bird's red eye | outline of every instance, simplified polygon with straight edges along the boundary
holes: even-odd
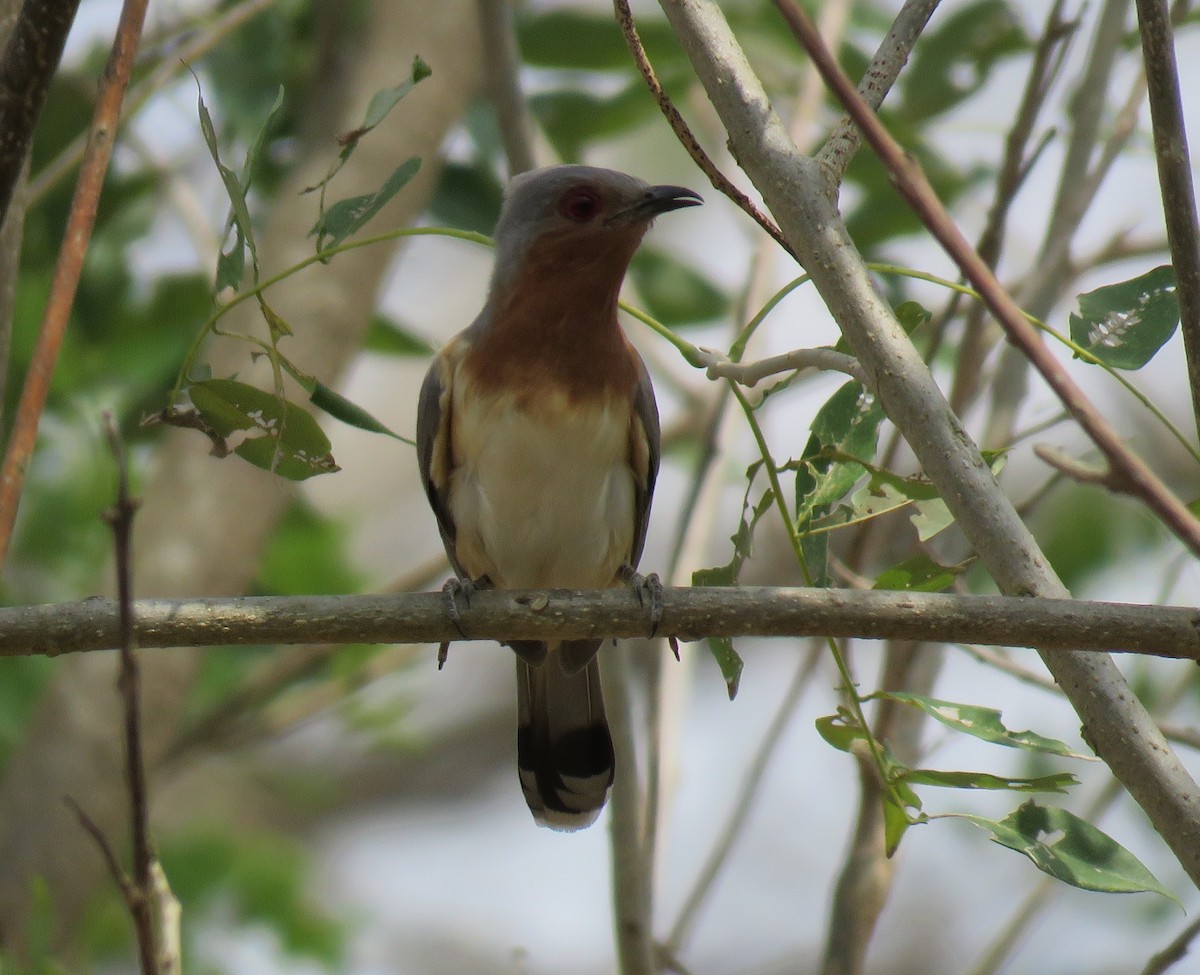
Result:
[[[588,187],[575,187],[567,192],[561,200],[559,209],[561,214],[568,219],[580,223],[586,223],[596,216],[600,209],[600,197],[596,191]]]

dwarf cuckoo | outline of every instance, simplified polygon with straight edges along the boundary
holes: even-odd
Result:
[[[648,372],[617,322],[618,292],[631,259],[655,215],[702,202],[696,192],[677,186],[654,186],[616,171],[572,164],[523,173],[510,182],[495,233],[495,262],[487,300],[477,319],[438,353],[420,390],[417,425],[418,456],[423,482],[457,579],[448,584],[450,614],[459,622],[453,596],[478,588],[606,588],[646,582],[633,572],[643,549],[660,451],[659,420]],[[510,640],[517,657],[519,779],[527,802],[539,824],[571,831],[592,824],[603,806],[613,778],[613,753],[601,693],[597,655],[602,639],[552,641]]]

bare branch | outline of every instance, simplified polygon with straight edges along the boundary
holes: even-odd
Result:
[[[657,635],[691,641],[713,636],[829,636],[1036,647],[1043,651],[1106,650],[1182,659],[1200,659],[1200,609],[1073,600],[929,593],[757,587],[670,587],[664,591],[664,616]],[[134,638],[140,647],[338,643],[436,642],[462,639],[445,612],[444,595],[435,592],[394,595],[263,597],[140,600],[134,603]],[[470,640],[616,638],[646,636],[645,610],[631,591],[621,590],[481,591],[461,613]],[[48,655],[116,648],[120,643],[117,603],[111,599],[98,598],[72,603],[0,609],[0,656]]]

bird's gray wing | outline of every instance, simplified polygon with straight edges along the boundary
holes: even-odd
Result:
[[[658,413],[650,376],[641,358],[635,354],[639,371],[634,398],[634,411],[631,426],[630,462],[635,476],[635,530],[629,562],[630,568],[637,568],[646,539],[651,502],[659,467],[661,451],[661,433]]]
[[[419,395],[416,428],[417,455],[422,483],[436,518],[443,543],[452,566],[461,580],[467,578],[456,557],[456,527],[448,505],[449,484],[452,471],[453,455],[451,439],[451,404],[452,363],[448,346],[435,357],[423,381]]]

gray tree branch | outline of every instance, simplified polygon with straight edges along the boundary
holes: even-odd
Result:
[[[934,593],[759,587],[667,587],[658,635],[690,642],[712,636],[824,636],[1032,647],[1055,660],[1081,658],[1071,651],[1116,651],[1182,659],[1200,659],[1200,609],[1073,600]],[[142,647],[382,642],[435,642],[463,639],[447,616],[444,595],[440,592],[387,595],[146,599],[135,602],[136,642]],[[473,593],[469,606],[460,607],[466,639],[483,640],[611,637],[630,638],[647,636],[647,612],[630,589],[609,590],[496,590]],[[112,599],[97,598],[71,603],[0,609],[0,656],[51,655],[110,649],[120,646],[117,607]]]

